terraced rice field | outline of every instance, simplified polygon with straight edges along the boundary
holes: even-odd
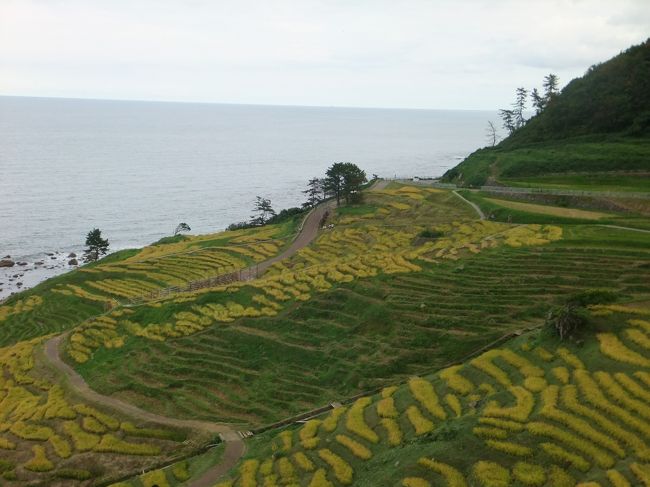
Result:
[[[551,241],[548,227],[506,225],[487,222],[443,223],[440,214],[428,221],[445,235],[433,241],[417,242],[418,227],[378,227],[375,221],[395,195],[383,193],[370,199],[370,210],[361,215],[340,215],[340,221],[346,222],[288,261],[276,266],[260,282],[176,298],[173,304],[162,302],[159,308],[135,310],[124,319],[141,327],[130,332],[118,320],[108,328],[79,329],[81,343],[91,330],[106,329],[107,333],[86,349],[79,349],[92,359],[80,362],[78,369],[95,388],[163,414],[261,425],[363,390],[372,389],[414,373],[422,373],[456,359],[516,328],[540,324],[552,303],[560,302],[568,293],[605,286],[629,297],[649,292],[648,249],[630,239],[602,230],[598,239],[585,230],[569,229],[563,239]],[[436,202],[459,203],[453,195],[433,193]],[[118,333],[123,341],[118,348],[101,345],[111,340]],[[403,210],[388,210],[388,221],[398,220]],[[144,324],[155,310],[155,318],[164,313],[165,321]],[[426,215],[426,199],[412,207]],[[398,202],[414,200],[399,194]]]
[[[177,242],[157,244],[138,250],[119,251],[96,264],[89,265],[50,280],[27,292],[13,298],[0,307],[0,345],[7,345],[51,333],[66,330],[92,316],[99,315],[109,308],[156,293],[171,286],[183,286],[193,281],[226,274],[266,259],[278,253],[291,237],[296,223],[292,221],[287,223],[263,228],[186,238]],[[31,305],[25,306],[30,300],[34,300]]]
[[[123,476],[125,472],[136,471],[148,465],[153,465],[192,446],[181,443],[186,439],[184,432],[148,427],[141,427],[128,419],[104,412],[71,396],[57,380],[50,375],[40,362],[40,349],[43,339],[39,338],[0,349],[0,473],[7,485],[68,485],[79,481],[93,482]]]
[[[236,470],[216,487],[241,487],[269,485],[337,486],[341,485],[427,487],[436,485],[489,487],[514,485],[533,486],[618,486],[649,485],[650,481],[650,338],[650,310],[646,307],[595,306],[590,327],[580,337],[580,342],[564,342],[539,331],[524,335],[506,345],[486,352],[462,364],[425,377],[411,377],[398,387],[387,387],[377,394],[362,398],[304,423],[252,439],[249,453]],[[135,481],[124,485],[142,485]]]

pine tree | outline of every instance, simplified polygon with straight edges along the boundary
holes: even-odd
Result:
[[[301,205],[305,208],[310,208],[316,205],[325,198],[324,183],[324,178],[313,178],[309,180],[307,189],[301,192],[307,196],[307,201]]]
[[[261,226],[266,224],[270,218],[276,215],[276,213],[271,204],[271,200],[257,196],[254,205],[253,212],[255,213],[251,217],[251,224],[258,226]]]
[[[93,262],[98,260],[101,255],[105,255],[107,252],[109,247],[109,243],[107,239],[102,239],[101,232],[99,229],[95,228],[88,233],[85,243],[86,247],[84,251],[84,260],[87,262]]]

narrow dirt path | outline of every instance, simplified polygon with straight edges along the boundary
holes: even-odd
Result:
[[[454,194],[466,203],[472,206],[477,213],[478,213],[480,220],[485,220],[486,218],[485,214],[483,212],[478,205],[468,200],[454,190],[453,193]]]
[[[136,406],[113,397],[101,394],[91,389],[82,376],[60,358],[60,345],[68,333],[64,333],[45,342],[44,349],[45,356],[52,366],[65,376],[74,390],[86,400],[109,407],[135,418],[173,427],[186,428],[218,434],[225,444],[225,451],[220,462],[207,470],[198,478],[188,483],[189,487],[208,487],[213,485],[232,468],[236,465],[245,452],[246,447],[239,432],[234,430],[227,425],[195,420],[185,420],[163,416],[141,409]],[[242,280],[249,280],[253,279],[260,275],[273,264],[289,257],[312,242],[316,238],[322,220],[327,212],[335,206],[335,202],[326,202],[314,208],[304,220],[298,235],[287,249],[280,254],[274,257],[242,271]]]

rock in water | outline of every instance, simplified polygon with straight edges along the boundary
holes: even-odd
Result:
[[[77,257],[76,253],[72,252],[68,254],[68,258],[73,259]]]
[[[73,266],[77,266],[78,264],[78,263],[77,259],[73,258],[72,259],[68,261],[68,265]]]
[[[0,260],[0,267],[13,267],[15,264],[16,263],[9,259],[2,259],[4,260]]]

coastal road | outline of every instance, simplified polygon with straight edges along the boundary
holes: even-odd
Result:
[[[224,475],[234,467],[245,452],[246,448],[239,432],[234,430],[227,425],[203,421],[191,420],[185,420],[163,416],[141,409],[134,405],[113,397],[101,394],[90,388],[82,376],[61,359],[60,345],[69,332],[49,339],[44,346],[45,357],[49,363],[66,377],[74,391],[88,401],[107,406],[131,417],[172,427],[185,428],[206,432],[218,434],[226,445],[224,454],[220,462],[207,470],[198,478],[188,483],[189,487],[209,487],[213,485]],[[295,239],[285,251],[274,257],[242,271],[242,280],[249,280],[254,279],[275,263],[292,256],[301,249],[308,245],[316,238],[321,223],[325,215],[335,206],[335,202],[329,201],[314,208],[304,220]]]

